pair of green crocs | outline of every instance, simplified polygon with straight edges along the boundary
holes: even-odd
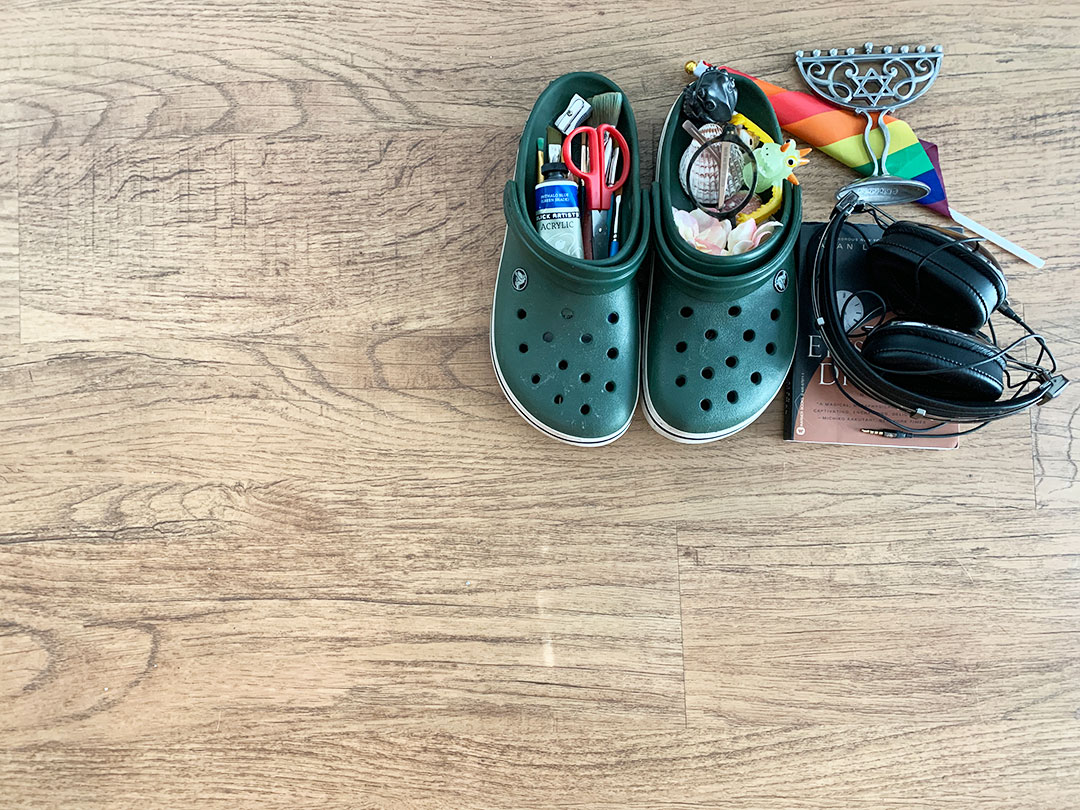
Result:
[[[785,180],[779,233],[748,252],[733,256],[714,256],[698,251],[680,236],[671,208],[694,209],[679,180],[679,158],[691,141],[682,128],[682,97],[673,106],[660,138],[655,181],[648,191],[638,183],[639,151],[634,115],[624,97],[618,127],[630,150],[630,171],[620,209],[620,248],[614,257],[598,260],[573,259],[542,241],[533,222],[537,162],[536,143],[576,94],[585,97],[621,89],[605,77],[592,73],[571,73],[556,80],[541,93],[522,133],[514,177],[505,185],[503,202],[507,225],[492,308],[490,342],[494,370],[507,399],[530,424],[551,437],[579,446],[600,446],[614,441],[628,429],[641,392],[647,421],[658,433],[683,443],[706,443],[730,435],[752,423],[776,396],[785,380],[794,355],[797,316],[794,262],[801,216],[800,189]],[[739,111],[779,142],[780,129],[769,101],[752,81],[736,75]],[[652,247],[652,279],[641,279],[637,273]],[[647,284],[643,308],[639,289]]]

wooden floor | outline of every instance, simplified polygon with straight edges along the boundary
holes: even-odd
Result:
[[[904,117],[940,147],[953,206],[1049,259],[1042,271],[1009,260],[1013,297],[1080,376],[1080,7],[1071,3],[810,3],[804,7],[550,2],[522,12],[505,3],[239,2],[200,0],[9,0],[0,15],[0,806],[7,808],[731,808],[736,810],[1080,807],[1080,503],[1077,387],[1043,410],[986,429],[949,454],[784,444],[778,403],[738,437],[696,449],[664,441],[639,417],[623,440],[586,452],[543,439],[506,404],[489,363],[486,326],[502,234],[501,193],[525,116],[546,82],[571,69],[602,70],[626,90],[648,145],[684,81],[682,62],[703,56],[795,88],[794,49],[893,42],[945,45],[944,75]],[[848,172],[819,154],[801,174],[808,218],[822,218]]]

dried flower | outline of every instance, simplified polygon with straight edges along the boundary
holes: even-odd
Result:
[[[749,251],[763,243],[782,227],[781,223],[772,220],[759,226],[753,219],[748,219],[733,228],[728,220],[717,220],[700,209],[688,212],[673,207],[672,212],[675,223],[681,236],[690,244],[700,251],[717,256],[738,255]]]

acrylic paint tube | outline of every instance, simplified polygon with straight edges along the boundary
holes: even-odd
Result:
[[[546,163],[542,168],[544,180],[535,186],[536,227],[541,238],[557,250],[574,258],[583,258],[583,252],[579,205],[579,188],[577,183],[569,177],[564,163]]]

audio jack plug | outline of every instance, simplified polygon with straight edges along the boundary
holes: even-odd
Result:
[[[868,435],[872,435],[892,439],[909,439],[915,436],[911,433],[893,430],[888,430],[872,429],[862,428],[861,432]]]

